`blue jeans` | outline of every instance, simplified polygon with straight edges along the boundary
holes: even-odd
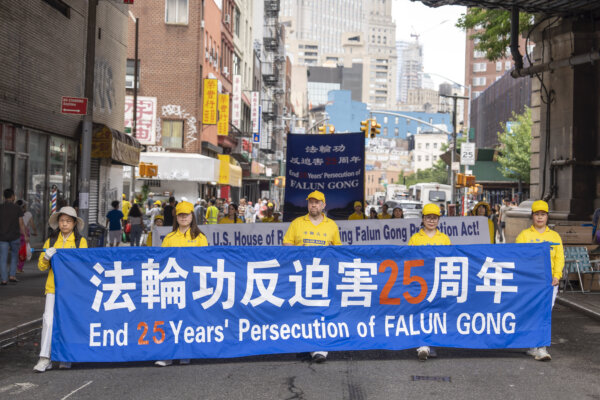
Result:
[[[6,268],[7,258],[10,250],[11,254],[10,272],[9,277],[15,277],[16,273],[17,264],[19,255],[20,243],[20,238],[11,241],[0,241],[0,278],[2,282],[6,282],[8,279]]]

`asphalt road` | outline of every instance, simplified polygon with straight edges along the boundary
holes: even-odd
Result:
[[[600,323],[557,304],[553,312],[552,361],[544,363],[535,361],[520,350],[482,351],[453,349],[438,349],[439,357],[422,363],[417,360],[414,350],[386,351],[333,352],[325,364],[314,364],[293,354],[275,355],[222,360],[194,360],[189,366],[154,367],[152,363],[106,364],[79,364],[68,370],[52,370],[42,374],[33,373],[32,368],[37,359],[38,345],[35,337],[0,352],[0,399],[169,399],[383,399],[531,399],[600,399]]]

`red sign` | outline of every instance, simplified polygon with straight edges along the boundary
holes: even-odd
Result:
[[[62,97],[62,102],[61,113],[65,114],[69,114],[86,115],[87,113],[87,98]]]
[[[134,0],[123,0],[123,3],[126,4],[134,4]]]

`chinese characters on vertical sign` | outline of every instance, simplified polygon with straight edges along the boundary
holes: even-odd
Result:
[[[241,129],[241,102],[242,86],[241,75],[233,75],[233,85],[232,110],[232,123],[236,128]]]
[[[252,124],[253,142],[256,143],[260,142],[260,106],[259,102],[260,102],[259,92],[251,92],[251,116]]]
[[[213,124],[213,125],[217,123],[217,100],[218,84],[218,80],[214,79],[205,79],[204,82],[203,112],[203,124]]]
[[[229,129],[229,94],[219,94],[218,98],[219,120],[217,125],[218,129],[218,135],[222,135],[227,136]]]
[[[156,117],[157,101],[156,97],[142,97],[138,96],[137,101],[137,111],[136,139],[142,144],[149,145],[154,145],[156,141]],[[125,101],[125,132],[132,134],[133,110],[133,96],[126,96]]]

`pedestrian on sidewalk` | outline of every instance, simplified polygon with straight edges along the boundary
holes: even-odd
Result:
[[[16,203],[22,210],[24,214],[23,217],[23,221],[25,228],[25,232],[29,237],[33,236],[37,236],[35,226],[31,212],[27,211],[27,207],[26,203],[22,200],[18,200]],[[24,264],[27,258],[22,258],[21,255],[22,249],[19,253],[19,258],[17,266],[17,273],[23,273]],[[21,249],[25,248],[26,251],[28,245],[25,239],[25,235],[21,234],[20,237],[20,245]],[[31,252],[28,253],[31,254]]]
[[[29,243],[29,236],[26,231],[23,219],[23,210],[15,204],[15,195],[13,190],[9,188],[3,191],[4,201],[0,206],[0,285],[7,285],[8,280],[13,283],[18,282],[16,275],[18,257],[21,242],[20,235],[24,236],[26,243]],[[11,259],[8,277],[6,269],[9,252]]]
[[[549,229],[547,225],[549,208],[548,204],[542,200],[533,201],[531,212],[532,226],[522,231],[516,238],[516,243],[530,243],[551,242],[551,248],[550,252],[553,293],[552,298],[551,309],[553,308],[558,291],[559,282],[561,278],[564,265],[564,253],[562,241],[560,235],[556,232]],[[545,346],[528,349],[527,354],[534,357],[536,361],[550,361],[551,357]]]
[[[123,213],[118,209],[119,205],[119,201],[115,200],[111,203],[113,210],[109,211],[106,216],[108,232],[108,242],[110,247],[119,246],[122,240],[123,217]]]
[[[44,372],[52,368],[52,363],[50,356],[53,324],[55,297],[55,289],[53,269],[51,267],[51,259],[56,253],[58,249],[73,248],[87,248],[87,242],[85,238],[81,236],[80,232],[84,227],[84,221],[78,217],[74,208],[67,206],[52,214],[49,219],[48,224],[56,233],[49,237],[43,246],[44,250],[41,254],[38,263],[38,268],[42,271],[49,271],[45,289],[46,298],[43,319],[42,332],[40,346],[40,358],[37,364],[33,368],[35,372]],[[71,362],[61,362],[59,368],[71,368]]]
[[[140,246],[140,241],[143,230],[143,225],[142,214],[140,209],[137,203],[134,203],[129,213],[129,223],[131,228],[130,233],[130,238],[131,246]]]

